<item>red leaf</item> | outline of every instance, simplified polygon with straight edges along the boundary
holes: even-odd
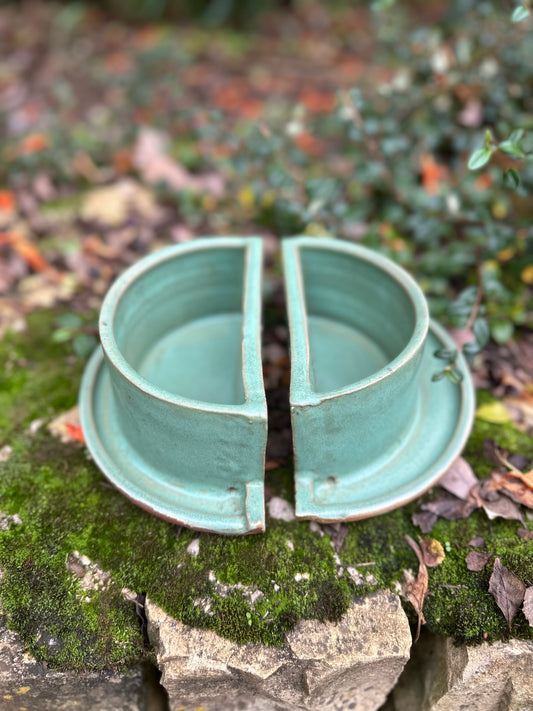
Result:
[[[423,154],[420,159],[420,167],[422,184],[426,192],[431,195],[435,195],[439,193],[440,182],[449,174],[446,166],[437,163],[432,155],[428,154]]]
[[[85,443],[83,432],[81,426],[70,423],[65,423],[65,427],[72,438],[82,443]]]
[[[7,190],[0,190],[0,212],[11,212],[15,207],[15,196],[11,191]]]

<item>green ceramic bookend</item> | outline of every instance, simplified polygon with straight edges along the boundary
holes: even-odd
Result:
[[[112,286],[103,303],[99,325],[102,348],[95,352],[85,371],[80,391],[81,421],[87,445],[97,464],[115,486],[136,503],[159,516],[194,528],[229,534],[251,533],[264,530],[264,463],[267,429],[267,411],[262,379],[261,348],[261,296],[262,246],[260,238],[203,239],[165,249],[146,257],[125,272]]]
[[[290,396],[295,466],[297,517],[329,521],[351,520],[375,515],[407,503],[435,483],[458,456],[470,431],[474,409],[474,393],[467,365],[459,354],[458,364],[465,374],[461,385],[455,385],[446,378],[434,383],[431,376],[443,366],[433,353],[440,348],[456,348],[444,330],[430,320],[425,299],[419,287],[405,271],[381,255],[343,241],[302,237],[283,240],[283,255],[291,347],[291,379]]]

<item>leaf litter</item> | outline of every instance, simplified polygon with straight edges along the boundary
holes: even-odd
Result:
[[[407,533],[404,538],[408,544],[416,554],[419,564],[419,570],[416,578],[404,570],[404,578],[403,593],[405,598],[410,602],[418,616],[417,633],[416,632],[415,642],[419,640],[421,625],[426,623],[423,613],[424,600],[428,594],[428,574],[423,554],[420,547]]]
[[[502,564],[499,558],[496,558],[493,571],[489,583],[489,591],[493,596],[498,606],[504,615],[510,629],[514,617],[524,601],[526,589],[525,584],[511,571]]]

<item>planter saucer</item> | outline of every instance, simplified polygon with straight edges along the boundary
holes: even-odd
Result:
[[[460,454],[469,436],[473,421],[475,408],[475,392],[468,367],[462,355],[458,355],[457,362],[464,375],[463,381],[457,386],[445,378],[433,383],[432,375],[443,368],[444,362],[433,355],[440,348],[456,350],[455,344],[447,332],[431,320],[420,371],[421,390],[416,416],[406,435],[379,458],[363,468],[334,477],[317,476],[303,470],[296,477],[296,517],[328,522],[364,519],[397,508],[418,497],[437,482]]]
[[[81,382],[79,398],[81,424],[87,446],[97,466],[118,490],[137,505],[154,514],[169,521],[199,530],[214,531],[226,534],[239,534],[260,531],[264,528],[263,520],[248,520],[247,511],[264,511],[263,482],[251,480],[238,487],[205,488],[201,483],[198,487],[185,486],[170,473],[158,471],[145,460],[140,453],[134,450],[123,434],[119,420],[109,371],[105,362],[102,349],[98,348],[88,362]]]

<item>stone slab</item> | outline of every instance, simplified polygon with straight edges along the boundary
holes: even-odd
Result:
[[[288,635],[284,647],[266,647],[260,644],[238,644],[222,638],[212,631],[191,628],[170,617],[150,600],[146,601],[149,637],[156,651],[158,664],[163,673],[161,682],[168,692],[171,710],[202,707],[206,711],[291,711],[295,709],[377,711],[386,699],[408,659],[411,645],[410,627],[398,597],[390,592],[381,591],[354,601],[339,624],[307,620],[301,620]]]
[[[46,668],[24,652],[24,648],[19,636],[5,627],[0,620],[0,711],[89,711],[145,711],[145,694],[143,686],[143,676],[140,668],[133,669],[129,674],[61,673]]]
[[[415,648],[413,658],[402,675],[392,695],[395,711],[411,711],[415,709],[422,711],[530,711],[533,707],[533,641],[513,640],[507,642],[485,643],[475,647],[455,646],[450,639],[425,634]]]

